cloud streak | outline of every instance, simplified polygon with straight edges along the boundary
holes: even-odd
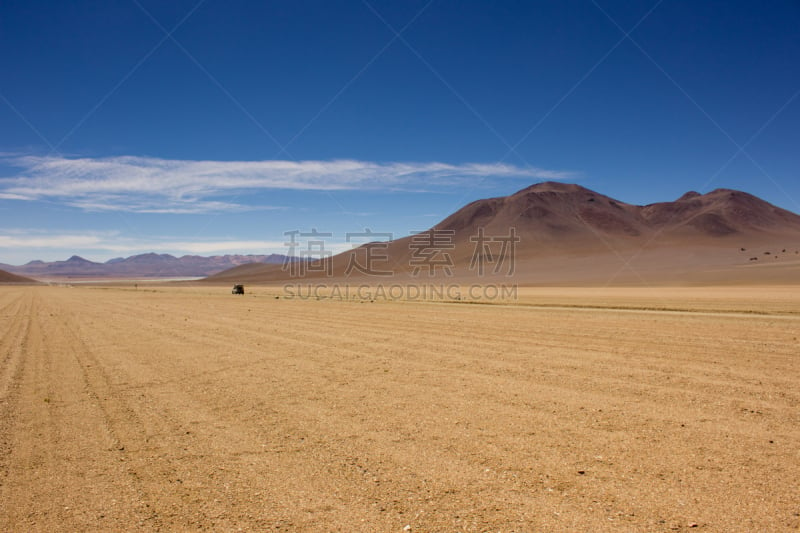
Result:
[[[250,253],[276,253],[281,250],[284,245],[283,241],[243,240],[140,242],[130,240],[126,241],[116,238],[112,241],[97,235],[64,234],[51,237],[18,237],[6,235],[0,235],[0,248],[18,248],[73,250],[77,248],[119,253],[168,252],[204,254],[213,253],[237,253],[241,250],[246,250]]]
[[[0,161],[19,170],[13,176],[0,179],[0,199],[26,201],[42,200],[55,201],[88,211],[122,210],[132,212],[190,214],[271,208],[275,206],[253,206],[242,200],[249,193],[267,190],[331,191],[352,190],[393,191],[435,190],[456,186],[465,186],[491,178],[515,178],[531,180],[557,180],[575,178],[572,173],[498,163],[490,164],[475,163],[451,164],[436,162],[407,163],[397,162],[384,163],[354,160],[310,161],[267,160],[263,161],[210,161],[176,160],[131,156],[100,158],[70,158],[50,156],[2,156]]]

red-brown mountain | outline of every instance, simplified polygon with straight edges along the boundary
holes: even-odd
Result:
[[[575,184],[544,181],[511,195],[472,202],[435,225],[430,231],[443,237],[452,247],[446,251],[453,264],[451,270],[455,278],[471,276],[478,229],[482,228],[486,236],[496,237],[509,236],[512,228],[519,240],[515,250],[515,277],[521,281],[551,283],[585,280],[627,279],[653,272],[652,280],[693,279],[697,273],[705,272],[706,281],[713,281],[713,271],[719,268],[747,273],[754,268],[780,257],[781,274],[791,277],[800,248],[800,216],[741,191],[720,189],[704,194],[689,192],[674,201],[639,206],[622,202]],[[333,277],[343,277],[351,260],[364,264],[368,247],[378,247],[390,260],[373,264],[379,268],[389,267],[397,275],[405,275],[412,269],[420,237],[409,236],[384,245],[374,243],[330,258]],[[243,265],[210,277],[209,281],[271,282],[289,279],[288,272],[274,265]],[[326,277],[322,271],[305,276],[313,278]],[[793,272],[800,281],[800,269]]]

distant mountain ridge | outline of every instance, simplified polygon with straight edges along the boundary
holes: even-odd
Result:
[[[146,253],[123,258],[115,258],[102,263],[90,261],[79,256],[75,255],[64,261],[47,262],[36,260],[20,266],[0,264],[0,268],[14,274],[36,278],[49,277],[141,277],[145,278],[188,277],[204,277],[237,266],[250,263],[273,264],[282,264],[287,260],[287,256],[280,254],[258,255],[224,255],[210,256],[188,255],[178,257],[168,254]]]

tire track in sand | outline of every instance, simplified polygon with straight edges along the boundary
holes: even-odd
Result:
[[[38,295],[29,293],[25,329],[20,350],[21,364],[16,372],[15,403],[11,407],[16,426],[2,433],[9,439],[4,463],[7,483],[0,488],[0,498],[4,503],[4,513],[0,514],[0,530],[9,531],[23,527],[27,531],[80,530],[117,530],[130,528],[133,523],[145,528],[151,515],[146,495],[137,484],[118,445],[117,431],[101,401],[102,389],[98,395],[98,382],[82,361],[82,346],[77,344],[66,322],[59,319],[68,313]]]
[[[5,296],[10,300],[2,308],[2,314],[10,316],[11,320],[5,323],[4,330],[0,339],[0,353],[4,354],[2,364],[0,368],[0,489],[5,485],[9,467],[9,458],[12,448],[12,439],[13,431],[16,421],[15,411],[19,395],[19,383],[23,370],[26,342],[30,328],[30,315],[32,304],[31,296],[22,292],[15,292]]]

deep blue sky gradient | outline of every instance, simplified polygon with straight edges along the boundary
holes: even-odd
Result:
[[[184,50],[168,38],[145,11],[169,31],[198,4],[194,1],[135,1],[9,1],[0,5],[0,153],[80,157],[146,156],[166,159],[234,161],[351,159],[375,162],[505,163],[571,172],[580,184],[627,202],[644,203],[674,199],[690,189],[706,192],[717,187],[740,188],[796,212],[800,210],[800,4],[792,0],[762,3],[738,1],[503,1],[499,2],[413,1],[203,2],[173,34]],[[530,184],[528,180],[488,178],[460,189],[430,187],[433,192],[376,190],[330,192],[273,190],[243,193],[235,201],[256,209],[242,212],[189,215],[86,211],[55,200],[0,200],[0,235],[104,233],[133,242],[132,253],[152,242],[199,240],[280,241],[285,230],[317,228],[343,235],[365,227],[402,234],[426,228],[472,199],[511,193]],[[63,257],[66,248],[1,246],[0,263]],[[98,247],[73,250],[96,260],[121,255]],[[20,169],[0,159],[0,177],[20,177]],[[651,14],[625,40],[623,36],[655,6]],[[414,19],[398,40],[386,23],[398,31]],[[736,151],[763,129],[741,154]],[[280,210],[260,210],[261,205],[280,206]]]

